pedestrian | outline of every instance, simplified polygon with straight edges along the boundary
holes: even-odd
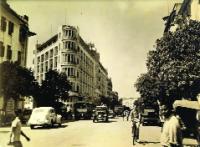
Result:
[[[197,139],[198,147],[200,147],[200,109],[198,112],[197,110],[196,116],[197,124],[196,122],[197,126],[196,129],[198,130],[196,131],[197,133],[196,137],[197,135]]]
[[[126,111],[123,111],[122,116],[123,118],[123,122],[126,115]]]
[[[164,147],[181,147],[183,146],[182,143],[183,138],[182,137],[181,126],[179,118],[175,114],[171,109],[165,106],[164,106],[162,110],[163,115],[165,119],[162,130],[161,135],[161,145]]]
[[[126,115],[127,121],[129,121],[129,119],[130,111],[128,109]]]
[[[21,135],[26,138],[27,141],[30,141],[30,139],[21,129],[22,124],[21,123],[19,115],[20,117],[20,112],[21,111],[17,110],[15,112],[15,118],[12,122],[11,129],[10,139],[8,145],[13,145],[15,147],[21,147],[23,146],[20,140],[20,135]]]
[[[139,142],[139,130],[141,122],[141,118],[140,113],[139,113],[136,105],[134,105],[132,110],[131,111],[129,116],[130,116],[132,123],[135,125],[136,129],[135,127],[135,132],[131,132],[136,134],[134,134],[136,140],[134,141]]]

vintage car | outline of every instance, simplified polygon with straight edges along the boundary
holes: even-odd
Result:
[[[110,118],[114,118],[115,116],[115,114],[113,110],[109,109],[108,114],[109,119]]]
[[[108,122],[108,108],[105,106],[96,106],[95,110],[94,108],[93,117],[93,122],[97,122],[101,121]]]
[[[81,101],[74,104],[74,112],[75,118],[76,120],[85,119],[91,119],[92,117],[92,111],[94,106],[90,103],[82,101],[81,103]]]
[[[48,126],[52,127],[55,125],[53,124],[58,124],[60,127],[62,123],[61,117],[63,116],[56,114],[56,113],[54,108],[52,107],[37,107],[39,108],[34,108],[31,115],[29,120],[28,123],[28,124],[32,130],[35,126]]]
[[[154,107],[145,107],[141,113],[141,121],[143,126],[148,125],[159,125],[160,123],[159,113],[158,113]]]
[[[200,114],[200,106],[198,102],[197,101],[181,100],[176,100],[173,105],[174,109],[175,109],[177,114],[180,116],[182,124],[183,128],[182,126],[183,137],[189,137],[187,136],[193,137],[191,136],[196,136],[200,135],[196,133],[200,132],[200,123],[198,119],[197,121],[197,115]]]

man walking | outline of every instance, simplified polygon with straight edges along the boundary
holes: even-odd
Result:
[[[161,145],[164,147],[182,147],[182,135],[180,121],[170,109],[165,106],[162,111],[163,115],[165,119],[165,121],[163,125],[161,136]]]
[[[20,111],[18,110],[19,111],[15,111],[15,115],[16,115],[15,119],[12,121],[11,130],[9,145],[11,144],[15,147],[21,147],[23,146],[20,140],[20,135],[21,135],[26,138],[27,141],[30,141],[30,138],[27,136],[26,135],[21,129],[21,122],[19,117],[20,115]]]
[[[140,113],[139,113],[136,105],[134,103],[133,109],[131,111],[129,116],[131,117],[132,125],[132,131],[134,139],[136,142],[139,142],[139,131],[141,118]]]

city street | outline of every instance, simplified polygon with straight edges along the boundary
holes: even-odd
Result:
[[[65,123],[61,128],[54,127],[49,129],[47,128],[41,128],[39,127],[32,130],[28,127],[23,127],[23,131],[31,138],[31,142],[27,142],[22,136],[22,140],[24,147],[132,147],[131,128],[131,122],[123,121],[122,118],[117,118],[115,119],[110,119],[110,123],[104,123],[102,122],[98,123],[94,123],[90,120],[83,120],[72,122]],[[142,146],[155,147],[160,146],[159,140],[160,134],[160,127],[147,126],[141,127],[140,132],[141,130],[140,139],[140,144],[136,144],[136,146]],[[5,147],[9,137],[9,126],[4,128],[0,128],[0,147]],[[194,144],[194,140],[187,140],[187,143]]]

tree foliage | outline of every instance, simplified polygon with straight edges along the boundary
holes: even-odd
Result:
[[[37,105],[40,106],[51,106],[56,107],[58,102],[62,100],[67,100],[68,96],[68,92],[71,88],[71,86],[67,78],[66,74],[62,73],[58,73],[57,71],[51,70],[46,73],[45,80],[43,80],[41,85],[40,92],[40,96],[36,101]]]
[[[135,85],[138,92],[140,92],[141,96],[152,100],[153,99],[157,100],[158,99],[163,103],[170,105],[174,102],[174,100],[180,99],[184,98],[194,100],[200,91],[200,36],[200,22],[195,21],[191,20],[188,25],[183,28],[179,28],[174,33],[170,32],[166,34],[161,38],[156,41],[156,49],[149,52],[147,59],[147,66],[148,72],[140,76],[137,81]]]
[[[12,98],[15,100],[16,100],[21,96],[32,96],[35,94],[35,90],[38,86],[38,84],[35,80],[33,74],[34,73],[30,70],[21,66],[19,66],[17,62],[15,63],[7,61],[6,61],[0,64],[0,74],[1,72],[0,80],[0,95],[2,96],[6,99]]]

